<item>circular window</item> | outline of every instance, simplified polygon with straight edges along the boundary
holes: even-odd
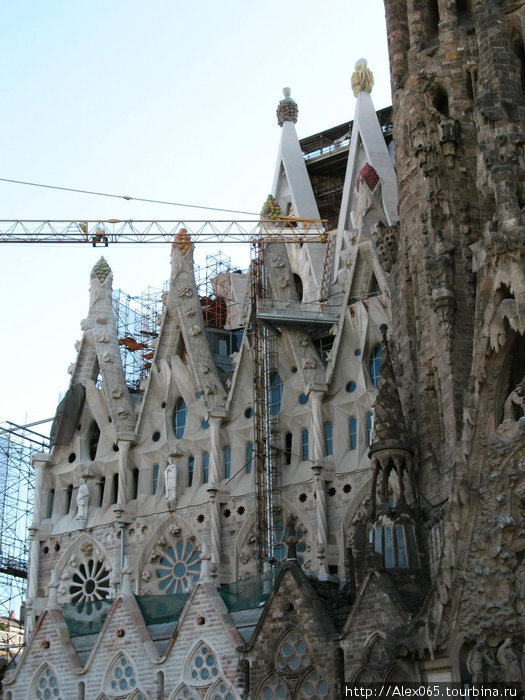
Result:
[[[159,441],[161,437],[161,433],[159,431],[155,431],[152,436],[152,440],[155,442],[157,442]]]
[[[206,429],[209,428],[209,422],[207,420],[203,419],[201,423],[201,427],[202,429]]]
[[[350,393],[356,390],[356,383],[353,381],[351,381],[346,384],[346,391]]]
[[[247,407],[244,413],[244,414],[246,418],[251,418],[253,415],[253,408],[251,407]]]
[[[69,463],[73,463],[76,459],[76,454],[71,452],[68,458]]]
[[[304,405],[305,404],[308,402],[309,398],[308,396],[303,393],[301,393],[298,399],[299,403]]]
[[[355,355],[358,356],[362,355],[361,354],[361,349],[356,349],[355,351]]]

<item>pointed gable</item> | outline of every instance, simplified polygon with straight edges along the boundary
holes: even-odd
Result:
[[[298,111],[297,104],[290,96],[290,88],[284,88],[283,92],[285,97],[279,104],[277,111],[278,122],[282,129],[281,138],[273,184],[272,192],[284,214],[302,218],[319,219],[319,213],[295,128]]]
[[[381,203],[389,226],[397,221],[397,182],[394,168],[370,94],[371,85],[364,80],[356,95],[357,101],[352,133],[339,221],[339,230],[353,230],[352,214],[357,215],[357,195],[362,182],[373,193],[380,183],[381,188]],[[356,75],[362,68],[371,75],[364,58],[356,63],[356,72],[353,77],[353,82]]]

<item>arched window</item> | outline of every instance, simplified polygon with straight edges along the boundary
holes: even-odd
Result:
[[[119,477],[118,473],[115,473],[112,478],[112,503],[116,504],[118,499],[119,481]]]
[[[186,674],[191,680],[192,685],[197,686],[206,686],[219,677],[219,667],[217,657],[212,649],[204,642],[199,642],[195,650],[192,655],[186,670]]]
[[[231,470],[231,448],[232,447],[228,446],[224,448],[224,478],[226,479],[230,478]]]
[[[381,361],[382,349],[382,345],[380,344],[375,347],[375,348],[372,354],[370,362],[370,373],[372,381],[375,387],[377,387],[379,382],[380,369]]]
[[[188,487],[192,486],[194,472],[194,468],[195,458],[191,455],[188,460]]]
[[[65,514],[68,514],[71,506],[72,501],[73,485],[70,484],[66,489],[66,493],[64,511]]]
[[[303,428],[301,435],[301,454],[303,462],[309,460],[309,431],[307,428]]]
[[[252,469],[253,459],[253,442],[249,441],[246,445],[245,453],[246,471],[247,473],[251,473]]]
[[[181,439],[183,436],[185,428],[187,415],[187,406],[183,398],[179,397],[176,402],[173,417],[173,425],[176,438]]]
[[[136,681],[135,670],[130,660],[125,656],[122,653],[113,664],[108,674],[107,683],[113,694],[126,694],[133,690],[136,686]]]
[[[272,372],[270,379],[270,411],[271,415],[276,415],[280,412],[283,390],[283,383],[279,373],[277,372]]]
[[[133,500],[137,499],[138,495],[139,479],[139,472],[138,468],[134,468],[132,471],[132,496],[131,500]]]
[[[101,507],[103,503],[105,489],[106,481],[105,477],[101,477],[99,481],[97,482],[98,488],[98,506]]]
[[[301,278],[298,274],[294,273],[293,275],[293,279],[298,298],[299,301],[302,301],[303,297],[303,283]]]
[[[159,471],[159,466],[160,465],[156,464],[153,466],[152,479],[152,493],[154,496],[157,492],[158,485]]]
[[[203,474],[202,482],[204,483],[208,483],[209,479],[209,452],[204,452],[202,458],[202,476]]]
[[[90,459],[95,461],[100,435],[100,430],[98,425],[95,421],[91,427],[89,435],[89,451]]]
[[[40,672],[38,676],[35,680],[34,688],[34,697],[43,700],[47,698],[60,698],[60,693],[58,680],[54,672],[47,664]]]
[[[374,421],[374,416],[373,412],[369,412],[366,417],[367,433],[367,442],[369,445],[371,444],[372,436]]]
[[[350,446],[350,450],[354,451],[357,447],[357,420],[355,417],[351,417],[349,421],[349,430]]]
[[[328,422],[324,424],[325,449],[325,456],[331,456],[333,453],[333,426],[332,422]]]
[[[385,568],[414,568],[419,566],[419,559],[414,526],[412,522],[405,520],[404,521],[395,523],[387,521],[382,525],[376,525],[371,536],[373,536],[375,552],[382,555]]]
[[[288,432],[285,436],[285,464],[290,466],[292,455],[292,433]]]

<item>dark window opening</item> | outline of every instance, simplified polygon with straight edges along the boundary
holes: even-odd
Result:
[[[288,432],[285,436],[285,464],[290,466],[292,455],[292,433]]]
[[[101,507],[103,503],[106,481],[105,477],[101,477],[101,478],[98,483],[98,506]]]
[[[471,9],[470,0],[456,0],[456,9],[458,24],[470,24],[472,21],[472,13]]]
[[[437,0],[428,0],[426,17],[427,35],[427,44],[431,44],[436,43],[439,37],[439,9]]]
[[[132,496],[131,500],[133,500],[137,499],[138,495],[139,479],[139,472],[138,468],[134,468],[132,472]]]
[[[293,279],[295,286],[296,291],[298,296],[298,300],[302,302],[303,296],[303,283],[301,278],[298,274],[294,273],[293,275]]]
[[[158,485],[159,469],[159,465],[155,464],[153,468],[152,481],[152,493],[154,496],[157,492]]]
[[[118,474],[114,474],[112,478],[112,503],[116,504],[117,502],[118,496],[119,478]]]
[[[188,487],[191,487],[193,482],[194,469],[195,459],[193,456],[190,456],[188,460]]]
[[[449,117],[449,107],[448,96],[446,92],[443,88],[438,88],[434,96],[434,106],[440,113],[446,117]]]
[[[71,506],[73,489],[73,485],[69,485],[66,490],[66,494],[64,512],[66,514],[68,514]]]
[[[99,442],[100,436],[100,430],[98,425],[95,421],[91,428],[89,438],[89,454],[91,460],[95,460]]]

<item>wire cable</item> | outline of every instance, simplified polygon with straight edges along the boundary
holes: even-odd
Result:
[[[179,203],[175,202],[122,195],[113,194],[59,186],[17,180],[6,178],[0,178],[0,181],[16,184],[50,189],[77,193],[105,197],[123,199],[127,201],[133,201],[160,204],[222,212],[259,216],[258,213],[239,210],[214,207]]]

